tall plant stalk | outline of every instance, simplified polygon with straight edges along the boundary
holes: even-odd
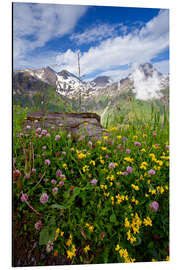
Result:
[[[82,111],[81,104],[82,103],[81,100],[81,94],[80,81],[81,76],[80,75],[80,52],[78,52],[78,70],[79,84],[79,107],[80,113]]]

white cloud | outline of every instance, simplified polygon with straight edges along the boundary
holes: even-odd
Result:
[[[79,45],[85,44],[93,42],[97,42],[96,43],[109,38],[114,38],[120,35],[122,36],[127,34],[129,32],[134,33],[132,32],[137,33],[138,29],[138,26],[142,26],[144,24],[140,21],[135,21],[135,22],[128,26],[123,24],[122,22],[114,24],[107,24],[109,23],[101,24],[97,24],[93,25],[87,29],[83,32],[79,33],[75,33],[71,35],[70,39],[74,41]]]
[[[113,38],[111,37],[117,36],[118,30],[122,28],[122,34],[124,31],[123,24],[121,23],[119,24],[110,25],[108,24],[101,24],[93,26],[90,28],[81,33],[76,33],[71,36],[70,39],[75,41],[76,43],[80,45],[86,43],[101,41],[108,38]]]
[[[140,33],[140,37],[145,38],[149,38],[150,40],[154,40],[160,37],[160,36],[168,39],[169,33],[169,11],[167,10],[160,10],[159,14],[145,25],[141,30]]]
[[[107,69],[111,70],[112,67],[134,63],[138,63],[138,64],[150,61],[152,58],[157,57],[157,55],[167,49],[169,45],[168,18],[168,10],[163,10],[154,18],[145,25],[140,31],[136,31],[127,35],[123,36],[119,36],[114,38],[110,38],[101,42],[100,45],[92,47],[86,52],[82,53],[80,61],[82,74],[88,74],[99,70],[100,71]],[[63,67],[69,70],[74,73],[78,72],[77,71],[77,53],[69,49],[66,53],[61,54],[57,57],[57,61],[64,64]],[[61,64],[59,69],[62,69]]]
[[[92,47],[87,51],[81,54],[80,62],[81,68],[81,75],[86,75],[99,72],[101,75],[105,74],[112,77],[115,80],[126,76],[129,71],[127,70],[114,70],[114,67],[116,67],[134,63],[140,64],[141,63],[147,62],[156,57],[169,47],[169,21],[168,10],[161,10],[158,15],[141,28],[141,30],[133,28],[133,31],[127,35],[124,28],[123,36],[115,36],[117,27],[123,28],[125,26],[120,24],[112,27],[113,36],[101,41],[99,45]],[[28,22],[25,21],[25,16],[18,10],[15,21],[17,25],[15,33],[16,42],[14,43],[15,47],[14,55],[16,60],[15,63],[26,66],[30,63],[35,67],[41,65],[49,65],[53,63],[59,65],[53,68],[57,71],[62,69],[66,69],[75,74],[78,72],[77,61],[77,52],[73,51],[69,48],[66,52],[57,54],[53,52],[49,52],[48,54],[42,54],[29,58],[23,58],[29,48],[33,48],[37,46],[41,46],[48,40],[58,35],[62,35],[71,31],[78,19],[85,11],[82,6],[75,9],[75,7],[58,5],[50,5],[50,9],[45,8],[45,5],[28,5],[28,10],[26,5],[22,6],[23,12],[28,12]],[[105,34],[111,26],[107,24],[91,28],[81,34],[73,35],[71,37],[82,43],[89,38],[89,41],[97,36],[98,39],[103,39]],[[161,73],[167,73],[168,67],[168,61],[164,61],[154,64]],[[22,38],[27,34],[32,34],[36,39],[31,42]],[[50,25],[47,29],[47,34],[45,30],[47,20],[50,21]],[[20,26],[23,16],[25,25]],[[70,15],[72,17],[71,24],[68,20]],[[63,13],[63,17],[59,15]],[[87,33],[91,33],[89,37]],[[99,30],[104,29],[104,32]],[[39,20],[39,26],[37,23]],[[53,28],[55,32],[52,31]]]
[[[111,77],[114,81],[122,80],[121,79],[126,77],[132,72],[132,68],[128,67],[130,68],[124,70],[120,69],[116,70],[110,70],[103,72],[97,75],[100,76],[107,76]]]
[[[131,75],[131,76],[134,82],[134,87],[133,91],[136,95],[136,97],[137,99],[146,100],[154,98],[159,99],[162,95],[160,91],[161,87],[161,81],[159,77],[157,72],[154,71],[151,77],[146,78],[145,74],[138,68],[136,70],[135,69]]]
[[[26,58],[26,54],[39,47],[43,47],[46,43],[53,38],[60,37],[68,33],[71,33],[76,24],[78,20],[86,11],[88,7],[84,6],[73,5],[39,4],[32,4],[14,3],[13,8],[13,32],[14,58],[15,64],[20,59]]]

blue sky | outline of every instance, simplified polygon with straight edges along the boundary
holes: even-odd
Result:
[[[152,62],[157,69],[163,73],[169,73],[169,11],[165,9],[139,8],[113,7],[51,4],[14,3],[13,8],[13,64],[14,69],[32,68],[33,69],[49,65],[56,71],[66,69],[75,74],[78,72],[77,63],[77,53],[80,52],[81,75],[85,75],[85,78],[90,80],[97,76],[105,75],[110,76],[115,80],[121,79],[130,73],[135,64],[147,62]]]

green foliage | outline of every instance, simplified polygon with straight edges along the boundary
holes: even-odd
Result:
[[[72,102],[66,98],[64,98],[57,93],[55,87],[47,87],[41,86],[39,89],[33,92],[31,90],[31,93],[27,92],[23,93],[20,95],[14,95],[13,98],[13,105],[18,105],[23,108],[27,107],[27,108],[31,109],[35,108],[39,110],[46,110],[56,112],[69,112],[73,110]]]
[[[154,102],[149,101],[135,100],[137,99],[130,97],[132,98],[128,101],[124,100],[120,100],[120,102],[113,106],[110,106],[110,108],[103,117],[102,120],[102,124],[106,127],[113,125],[130,123],[136,125],[141,125],[145,122],[150,124],[154,121],[154,126],[158,125],[158,123],[162,124],[169,125],[169,110],[168,105],[166,105],[161,102],[157,101],[152,101]]]
[[[118,119],[118,113],[115,117],[116,125],[112,126],[112,121],[107,116],[107,124],[109,136],[102,137],[102,141],[93,141],[93,148],[88,143],[88,138],[80,142],[75,141],[64,132],[56,132],[49,130],[50,138],[43,136],[39,138],[35,135],[35,130],[31,130],[29,136],[22,135],[18,136],[19,132],[22,132],[21,125],[24,118],[29,110],[15,106],[13,110],[14,126],[13,157],[16,161],[12,171],[19,170],[21,175],[13,180],[13,191],[14,215],[19,223],[21,233],[27,242],[27,234],[39,241],[38,252],[42,252],[50,240],[53,244],[53,248],[50,252],[53,257],[55,251],[67,258],[69,264],[96,263],[115,263],[132,261],[143,262],[155,259],[159,261],[166,260],[168,254],[166,250],[169,242],[169,152],[168,148],[169,132],[168,110],[164,107],[162,111],[150,103],[145,106],[143,102],[132,100],[129,107],[135,111],[135,117],[127,120],[126,115],[119,115],[128,122],[122,125]],[[143,119],[138,118],[138,109],[142,106],[142,116],[148,106],[149,117],[147,122]],[[159,208],[156,212],[150,209],[150,204],[154,201],[159,202]],[[44,204],[40,202],[40,198],[43,193],[48,194],[48,201]],[[22,192],[28,195],[29,205],[21,201]],[[34,226],[40,219],[43,227],[38,231]],[[59,140],[54,140],[57,133],[61,136]],[[50,166],[45,164],[45,160],[50,160]],[[98,180],[95,185],[90,182],[94,179]],[[156,172],[152,175],[148,172],[152,169]],[[128,173],[129,166],[134,170]],[[61,174],[57,175],[57,170],[61,170]],[[31,168],[36,168],[34,174]],[[30,172],[30,178],[25,177]],[[57,193],[52,190],[56,189]]]

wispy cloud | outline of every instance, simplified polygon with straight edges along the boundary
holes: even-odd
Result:
[[[112,25],[108,24],[98,24],[100,25],[95,25],[81,33],[76,33],[71,35],[70,39],[74,41],[78,44],[80,45],[86,43],[96,42],[96,43],[108,38],[111,38],[117,36],[118,32],[123,25],[124,24],[116,24]],[[124,29],[123,30],[124,32]]]
[[[138,20],[131,25],[127,26],[122,23],[110,24],[107,23],[101,24],[96,25],[98,24],[93,25],[84,31],[80,33],[75,33],[70,36],[70,39],[77,43],[79,45],[96,42],[94,43],[100,42],[109,38],[114,38],[118,36],[122,36],[127,35],[128,31],[132,33],[137,31],[138,27],[142,26],[144,24]]]
[[[115,66],[125,65],[133,63],[143,63],[149,61],[168,48],[169,44],[169,25],[168,10],[163,10],[154,18],[150,21],[140,30],[134,31],[126,35],[122,36],[118,36],[114,38],[109,38],[103,41],[97,46],[93,46],[86,52],[81,55],[81,70],[86,74],[91,73],[98,70],[102,71],[108,68],[110,70]],[[69,49],[66,53],[60,53],[57,57],[56,62],[63,63],[63,67],[73,72],[77,72],[77,53]],[[59,69],[62,69],[61,64]]]
[[[66,34],[71,33],[75,26],[79,18],[84,15],[88,7],[84,6],[58,5],[54,4],[50,5],[46,4],[37,4],[13,3],[13,31],[14,57],[15,63],[25,58],[27,53],[29,53],[35,49],[43,46],[49,41],[53,38],[61,37]]]
[[[139,34],[140,38],[145,39],[143,38],[150,39],[151,41],[162,38],[169,40],[169,10],[160,10],[159,15],[154,18],[147,23],[140,31]]]
[[[120,69],[114,70],[115,69],[111,70],[110,70],[100,73],[99,76],[108,76],[112,78],[113,78],[114,81],[118,81],[122,79],[123,78],[127,77],[132,71],[132,68],[129,66],[128,68],[124,70],[119,68]]]

